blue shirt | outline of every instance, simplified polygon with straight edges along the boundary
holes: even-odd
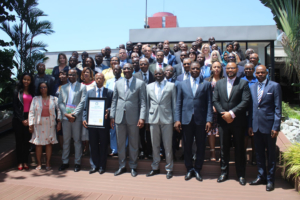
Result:
[[[210,77],[210,72],[211,74],[210,67],[210,66],[203,65],[205,66],[201,67],[200,77],[202,74],[203,79]]]
[[[246,77],[245,75],[244,77],[240,78],[246,80],[248,83],[249,89],[250,87],[250,86],[256,83],[257,82],[258,82],[257,78],[255,77],[253,77],[253,78],[250,82]]]

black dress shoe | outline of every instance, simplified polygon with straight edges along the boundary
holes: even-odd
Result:
[[[258,185],[267,184],[267,181],[260,178],[259,178],[255,179],[255,180],[250,182],[249,185]]]
[[[196,179],[199,181],[203,181],[202,177],[201,177],[200,173],[199,173],[196,171],[194,171]]]
[[[274,184],[270,182],[268,182],[266,186],[266,191],[273,191],[274,189]]]
[[[160,170],[152,170],[147,174],[145,175],[148,177],[153,176],[159,174],[160,172]]]
[[[92,174],[98,171],[98,169],[96,168],[92,168],[89,170],[89,174]]]
[[[68,168],[69,166],[69,164],[62,164],[58,170],[61,171],[62,171]]]
[[[119,168],[114,174],[114,176],[117,176],[122,174],[126,172],[126,168]]]
[[[218,179],[217,182],[220,182],[218,183],[226,181],[228,178],[228,176],[224,174],[221,174]]]
[[[105,169],[101,168],[99,170],[99,174],[101,174],[105,173]]]
[[[131,173],[132,177],[136,177],[138,174],[136,170],[137,169],[131,169]]]
[[[167,171],[166,177],[167,179],[171,179],[173,176],[173,172],[171,171]]]
[[[191,179],[192,178],[194,174],[194,170],[189,170],[186,175],[185,178],[186,181]]]
[[[81,170],[80,165],[76,164],[75,163],[74,172],[79,172]]]
[[[239,180],[240,185],[244,185],[242,186],[246,185],[246,181],[244,177],[240,177]]]

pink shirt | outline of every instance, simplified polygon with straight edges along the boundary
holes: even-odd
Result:
[[[49,117],[50,116],[49,107],[49,99],[45,101],[42,99],[42,104],[43,104],[41,116],[44,117]]]
[[[28,95],[24,93],[23,94],[23,112],[29,112],[31,103],[33,98],[32,97],[29,93]]]

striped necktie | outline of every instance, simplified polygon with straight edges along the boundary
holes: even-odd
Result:
[[[260,103],[262,96],[263,92],[262,87],[263,87],[263,83],[258,83],[258,94],[257,92],[258,103]]]

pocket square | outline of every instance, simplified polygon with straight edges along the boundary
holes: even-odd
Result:
[[[273,94],[271,93],[266,93],[269,94]]]

